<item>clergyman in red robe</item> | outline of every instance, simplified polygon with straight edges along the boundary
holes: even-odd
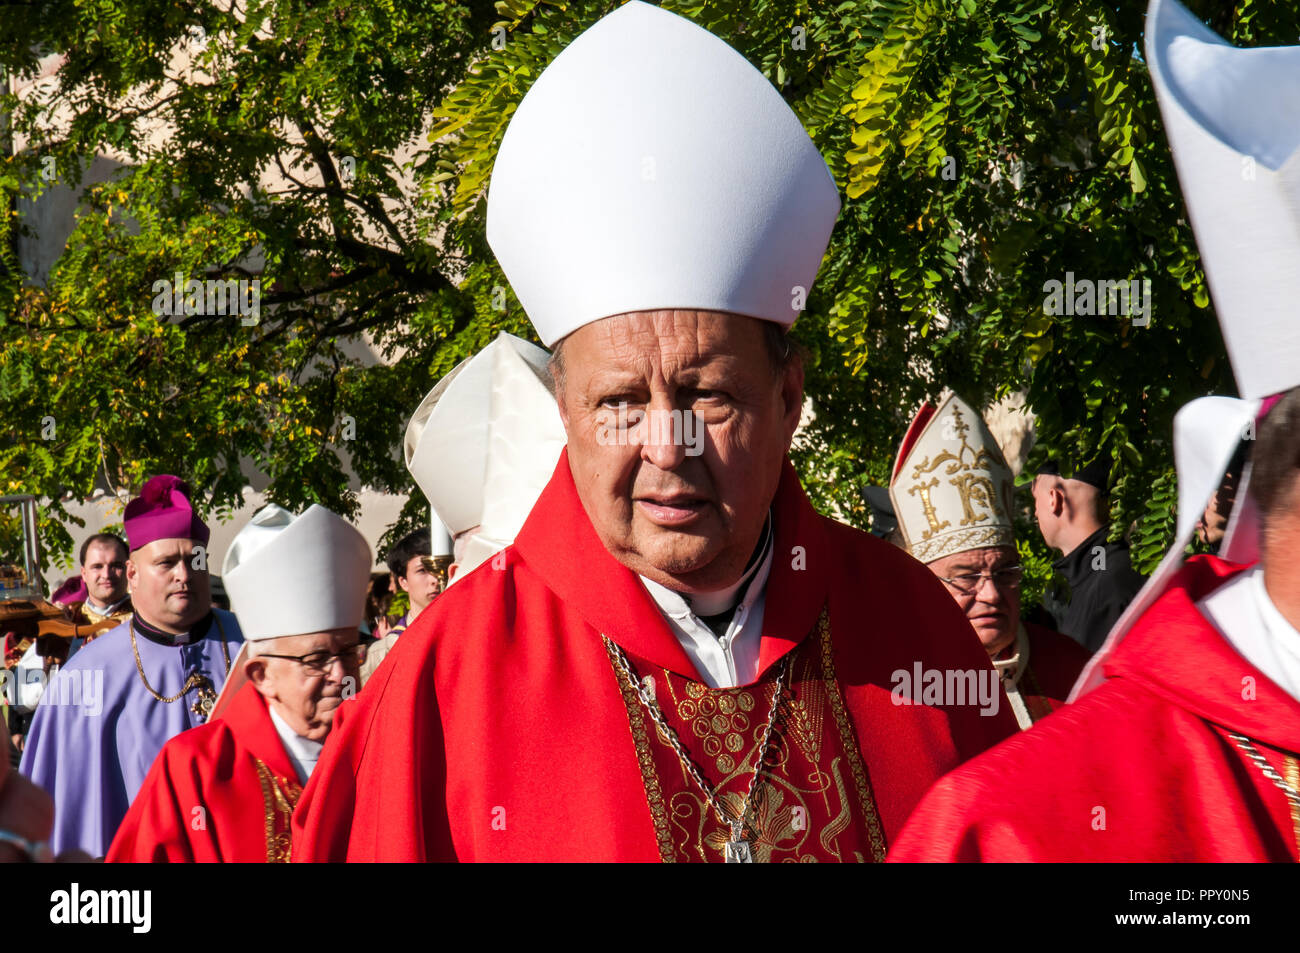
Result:
[[[175,736],[162,747],[107,852],[108,862],[286,862],[290,859],[291,815],[344,697],[357,691],[361,658],[359,631],[371,561],[368,543],[354,527],[324,507],[312,506],[298,518],[273,504],[258,512],[232,543],[223,567],[223,579],[247,638],[239,688],[233,674],[229,696],[224,694],[208,723]]]
[[[1061,707],[1088,660],[1088,653],[1066,636],[1020,619],[1020,588],[1023,576],[1015,540],[1013,475],[999,445],[977,409],[952,392],[936,407],[927,402],[916,414],[897,452],[889,491],[904,547],[942,581],[965,615],[1001,677],[1003,690],[1022,730]]]
[[[790,288],[810,288],[840,204],[824,162],[776,90],[736,52],[683,18],[636,1],[610,14],[567,48],[537,81],[514,114],[493,170],[487,237],[546,346],[568,445],[513,545],[459,580],[409,628],[356,700],[346,703],[294,816],[295,860],[879,861],[921,794],[942,772],[1015,730],[994,671],[964,617],[931,574],[906,554],[814,512],[786,455],[803,408],[803,368],[785,333],[796,314]],[[894,673],[920,671],[920,696],[897,698]],[[642,157],[653,157],[654,179],[642,179]]]

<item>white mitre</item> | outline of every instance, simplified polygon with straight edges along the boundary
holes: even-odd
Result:
[[[1179,496],[1175,540],[1160,565],[1117,622],[1076,683],[1070,702],[1103,682],[1103,666],[1142,614],[1160,597],[1181,565],[1196,527],[1243,439],[1251,438],[1265,398],[1300,385],[1300,46],[1238,50],[1225,42],[1175,0],[1152,0],[1147,11],[1146,58],[1183,192],[1242,399],[1217,396],[1199,398],[1181,408],[1174,420],[1174,447]],[[1239,482],[1231,517],[1218,554],[1230,562],[1249,564],[1259,558],[1258,510],[1251,490],[1249,462]]]
[[[221,573],[222,579],[242,561],[246,554],[253,552],[275,536],[295,519],[294,513],[271,502],[259,509],[236,535],[228,548],[224,558]]]
[[[277,506],[264,508],[238,535],[223,565],[223,581],[246,641],[253,641],[346,628],[358,628],[363,618],[372,558],[370,549],[363,535],[343,518],[315,503],[297,518]]]
[[[414,413],[408,425],[404,445],[406,465],[441,520],[454,536],[479,526],[480,530],[465,546],[456,580],[511,543],[554,471],[566,438],[554,397],[546,350],[517,337],[502,332],[488,347],[459,364],[436,384]]]
[[[1300,336],[1300,46],[1238,49],[1225,42],[1175,0],[1152,0],[1147,13],[1146,58],[1186,203],[1241,397],[1249,399],[1267,397],[1296,385]]]
[[[832,175],[796,116],[767,79],[728,44],[679,15],[633,0],[596,23],[565,48],[537,79],[514,113],[495,160],[488,197],[487,238],[521,304],[547,347],[589,322],[620,313],[672,308],[733,312],[790,326],[813,284],[841,204]]]
[[[1015,545],[1012,517],[1014,503],[1013,475],[992,434],[979,413],[953,393],[937,409],[926,404],[915,417],[897,455],[890,487],[890,496],[909,552],[918,560],[927,563],[957,553],[980,548]]]

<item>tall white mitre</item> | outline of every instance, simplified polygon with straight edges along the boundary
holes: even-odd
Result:
[[[1012,517],[1014,502],[1013,474],[987,425],[977,411],[955,394],[950,394],[936,410],[926,403],[913,420],[897,454],[889,492],[909,552],[919,561],[928,563],[947,556],[974,549],[1015,545]]]
[[[1300,170],[1300,46],[1240,49],[1226,43],[1175,0],[1153,0],[1148,9],[1146,39],[1147,61],[1190,218],[1196,236],[1240,394],[1245,399],[1263,398],[1295,386],[1300,370]]]
[[[1197,524],[1242,440],[1252,433],[1264,398],[1300,386],[1300,46],[1240,49],[1226,43],[1175,0],[1151,0],[1146,17],[1146,59],[1241,399],[1213,395],[1188,402],[1174,420],[1174,445],[1179,491],[1176,539],[1156,571],[1117,622],[1104,645],[1086,667],[1072,693],[1071,701],[1102,682],[1102,666],[1144,611],[1158,599],[1181,564]],[[1231,562],[1250,563],[1259,556],[1259,528],[1248,465],[1241,479],[1220,555]]]
[[[814,281],[841,203],[832,177],[800,122],[768,80],[728,44],[680,16],[634,0],[597,22],[565,48],[536,80],[511,119],[496,158],[488,196],[487,238],[518,298],[548,348],[582,325],[619,313],[672,308],[727,311],[790,326]]]
[[[275,505],[262,508],[237,536],[224,560],[222,578],[246,640],[254,641],[347,628],[358,628],[363,619],[372,555],[364,536],[345,520],[324,507],[314,504],[298,517]]]
[[[547,368],[548,353],[532,343],[502,332],[487,348],[462,362],[440,380],[420,404],[408,424],[404,445],[406,465],[441,520],[454,536],[479,526],[479,532],[465,544],[455,581],[511,543],[552,475],[566,441]]]

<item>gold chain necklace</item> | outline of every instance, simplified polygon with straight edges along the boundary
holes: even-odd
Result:
[[[191,707],[191,711],[205,721],[211,712],[217,696],[210,679],[197,671],[191,673],[180,691],[169,697],[159,694],[150,684],[144,671],[139,653],[133,614],[129,622],[130,634],[135,662],[139,676],[146,689],[156,700],[168,704],[176,702],[192,689],[199,688],[199,696]],[[219,616],[214,612],[213,619],[218,629],[225,666],[225,675],[229,675],[231,663],[223,626],[220,622]]]

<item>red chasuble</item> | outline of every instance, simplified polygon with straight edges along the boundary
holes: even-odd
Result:
[[[1243,568],[1212,557],[1194,557],[1172,579],[1168,590],[1139,620],[1103,667],[1107,681],[1058,713],[943,779],[925,798],[890,853],[890,861],[1295,861],[1300,825],[1281,790],[1233,743],[1229,731],[1248,737],[1281,777],[1296,783],[1300,739],[1300,704],[1237,653],[1201,614],[1194,604]]]
[[[243,686],[219,718],[178,735],[166,742],[115,836],[105,859],[109,862],[286,862],[289,858],[290,818],[301,791],[293,765],[279,738],[262,695],[250,683]]]
[[[1029,642],[1029,667],[1019,680],[1020,692],[1031,717],[1035,723],[1063,706],[1091,655],[1073,639],[1058,632],[1030,622],[1023,622]]]
[[[452,586],[408,629],[358,697],[345,703],[293,819],[295,861],[718,861],[730,831],[715,814],[617,666],[617,645],[728,812],[736,813],[750,782],[780,672],[786,682],[753,816],[743,833],[759,861],[879,860],[926,789],[946,770],[1016,731],[1006,704],[987,717],[974,705],[895,705],[890,673],[914,667],[991,673],[991,665],[960,610],[934,575],[899,549],[815,514],[787,462],[773,508],[775,556],[767,587],[757,681],[731,690],[706,688],[641,581],[606,552],[581,505],[564,455],[513,546]]]

